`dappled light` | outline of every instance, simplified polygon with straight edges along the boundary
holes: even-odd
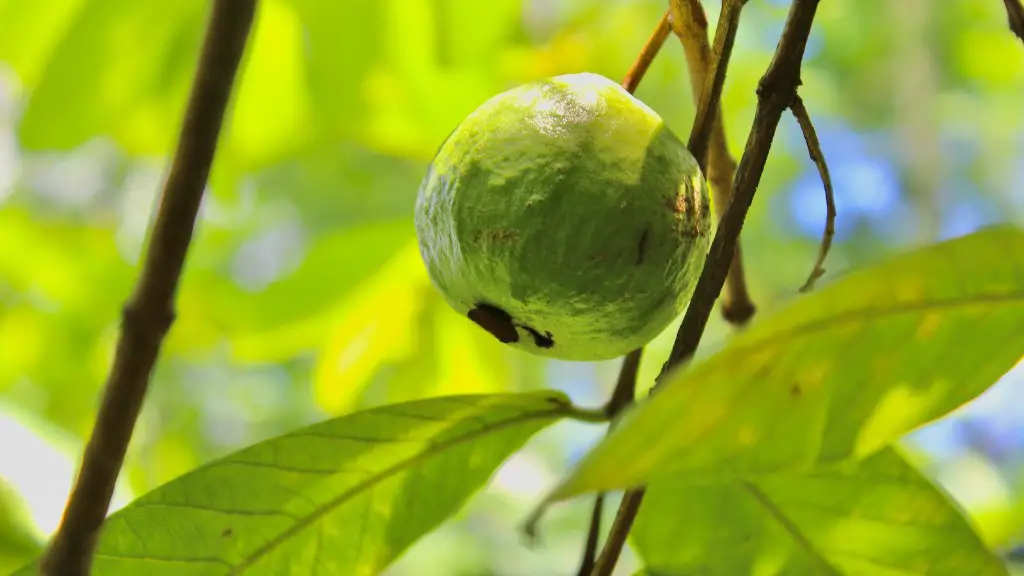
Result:
[[[649,487],[614,574],[869,574],[888,565],[897,574],[1024,576],[1024,49],[1001,1],[258,0],[176,291],[171,289],[175,315],[161,346],[96,552],[95,574],[281,574],[519,576],[576,574],[596,492],[607,492],[601,545],[624,491]],[[117,354],[124,310],[144,270],[152,233],[198,68],[212,2],[198,0],[0,0],[0,574],[29,573],[55,535]],[[656,199],[667,223],[709,208],[708,220],[692,220],[689,240],[667,254],[675,227],[653,233],[631,220],[648,217],[624,194],[616,213],[592,196],[574,220],[551,208],[550,221],[574,227],[532,238],[528,252],[497,254],[535,221],[526,213],[512,231],[491,210],[517,190],[513,177],[534,178],[540,165],[554,198],[581,146],[565,146],[558,163],[522,160],[541,151],[523,127],[504,119],[510,151],[481,187],[477,214],[437,241],[460,259],[476,248],[484,253],[454,294],[422,250],[423,232],[415,227],[417,197],[428,185],[431,160],[469,114],[500,93],[563,75],[579,75],[573,102],[545,98],[541,88],[522,92],[519,103],[546,135],[567,135],[570,112],[554,105],[582,106],[602,121],[594,155],[605,162],[574,182],[627,182],[632,195],[662,186],[680,197]],[[713,47],[724,6],[743,7],[720,97],[703,118],[699,99],[712,97],[690,86],[694,49],[676,36],[679,22],[653,46],[668,9],[702,6]],[[787,73],[796,70],[835,193],[835,237],[813,290],[799,293],[818,255],[827,216],[823,179],[788,108]],[[807,46],[757,97],[793,6],[816,5]],[[644,283],[628,302],[583,310],[584,296],[606,295],[602,305],[633,288],[631,275],[602,276],[603,257],[632,270],[659,257],[685,267],[645,268]],[[649,155],[652,140],[682,150],[697,143],[707,152],[671,181]],[[639,345],[644,351],[634,378],[638,404],[625,408],[608,401],[619,390],[621,357]],[[609,107],[598,89],[635,103],[649,123],[639,129]],[[572,299],[555,295],[543,274],[582,277]],[[668,304],[673,281],[691,291],[702,272],[690,310]],[[742,233],[742,255],[726,273],[739,229],[714,228],[729,208]],[[651,65],[636,77],[635,92],[618,86],[645,49]],[[519,318],[552,319],[583,334],[566,353],[566,332]],[[749,191],[749,213],[722,200]],[[469,129],[472,151],[496,131]],[[539,311],[537,293],[551,298],[555,313]],[[751,305],[731,317],[723,301]],[[767,126],[774,102],[782,120]]]

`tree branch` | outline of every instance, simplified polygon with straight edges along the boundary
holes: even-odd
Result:
[[[737,172],[730,201],[719,221],[715,236],[693,296],[680,327],[670,356],[659,375],[655,390],[665,381],[666,375],[685,364],[694,354],[718,296],[722,289],[742,227],[764,168],[781,115],[792,103],[800,82],[800,67],[819,0],[793,0],[783,33],[770,65],[759,84],[757,92],[758,101],[753,122]],[[717,104],[744,0],[726,0],[724,4],[715,38],[715,50],[706,85],[691,137],[691,151],[699,160],[706,149],[712,115],[708,113]],[[593,576],[611,576],[643,498],[643,489],[628,491],[625,495],[607,541],[593,572]]]
[[[621,83],[622,87],[631,94],[635,92],[654,59],[661,49],[671,30],[669,23],[670,12],[666,11],[642,49]],[[604,410],[611,420],[609,431],[614,425],[614,418],[634,400],[636,383],[643,348],[631,352],[624,359],[614,391]],[[595,498],[588,529],[588,534],[578,572],[578,576],[588,576],[595,565],[604,503],[604,493],[598,493]]]
[[[708,24],[706,15],[700,0],[671,0],[671,25],[685,52],[694,102],[699,101],[708,76],[707,72],[711,65],[712,53],[708,38]],[[720,218],[728,205],[737,163],[729,151],[724,129],[724,121],[720,104],[713,108],[714,121],[711,132],[707,162],[707,176],[714,194],[714,203]],[[739,328],[749,322],[756,310],[747,288],[742,261],[741,245],[737,244],[721,300],[723,318]]]
[[[609,431],[615,426],[617,416],[634,401],[637,379],[643,348],[631,352],[624,358],[613,393],[604,410],[610,420]],[[598,493],[595,498],[586,542],[583,555],[578,572],[578,576],[588,576],[592,571],[596,561],[598,541],[600,536],[600,529],[601,517],[603,513],[604,493]]]
[[[79,474],[59,528],[40,564],[40,574],[58,576],[84,576],[89,573],[93,553],[133,431],[145,397],[152,369],[157,359],[162,341],[174,318],[174,299],[235,78],[255,13],[256,0],[216,0],[213,7],[177,147],[162,193],[142,271],[134,292],[123,311],[121,334],[92,433],[85,450]]]
[[[1024,4],[1019,0],[1003,0],[1008,17],[1008,22],[1010,30],[1024,43]]]
[[[669,13],[666,11],[649,38],[632,66],[620,84],[628,93],[633,94],[666,40],[671,30],[669,24]]]
[[[823,265],[829,252],[835,233],[835,222],[837,214],[834,197],[834,192],[828,168],[817,136],[808,112],[802,100],[799,95],[795,95],[791,104],[790,109],[799,124],[805,140],[811,160],[815,163],[824,187],[826,207],[826,222],[817,258],[811,273],[800,291],[807,292],[813,289],[814,284],[825,272]]]

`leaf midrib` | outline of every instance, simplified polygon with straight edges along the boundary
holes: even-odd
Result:
[[[771,499],[754,484],[748,481],[742,481],[741,486],[773,519],[776,523],[780,525],[801,550],[820,566],[823,574],[831,576],[842,576],[840,572],[825,558],[803,534],[801,530],[777,507]]]
[[[462,443],[523,423],[541,419],[568,416],[573,413],[572,406],[559,406],[553,409],[521,414],[514,418],[495,423],[491,426],[474,429],[465,434],[431,446],[407,459],[402,461],[371,476],[335,497],[294,524],[256,550],[228,572],[230,574],[239,574],[251,566],[258,560],[285,542],[291,537],[335,509],[366,490],[415,465],[437,454],[448,450]]]

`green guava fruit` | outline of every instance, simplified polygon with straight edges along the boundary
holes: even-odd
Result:
[[[648,343],[685,309],[707,254],[711,234],[709,189],[694,157],[654,111],[605,76],[582,72],[525,84],[494,96],[466,117],[441,145],[420,186],[415,209],[415,225],[421,254],[432,282],[455,311],[464,314],[502,342],[537,355],[567,360],[590,361],[614,358]]]

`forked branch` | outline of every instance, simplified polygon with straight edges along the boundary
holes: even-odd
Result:
[[[255,14],[256,0],[217,0],[213,5],[198,66],[174,158],[165,182],[140,276],[134,292],[124,309],[121,334],[93,430],[85,450],[81,467],[61,524],[41,561],[40,574],[56,576],[84,576],[89,574],[93,553],[135,425],[145,397],[151,372],[158,356],[163,338],[174,320],[174,299],[235,78]]]
[[[781,116],[793,101],[800,82],[800,67],[819,0],[793,0],[783,33],[770,65],[760,82],[757,92],[758,101],[752,126],[737,171],[730,202],[719,221],[716,234],[689,306],[680,327],[669,358],[662,370],[655,387],[662,385],[667,375],[687,362],[696,350],[714,305],[724,284],[743,224],[762,174]],[[715,38],[715,49],[706,84],[691,137],[691,150],[698,159],[706,148],[713,117],[710,113],[717,105],[737,28],[742,0],[723,1],[723,8]],[[594,571],[593,576],[611,576],[643,498],[643,489],[627,491]]]

